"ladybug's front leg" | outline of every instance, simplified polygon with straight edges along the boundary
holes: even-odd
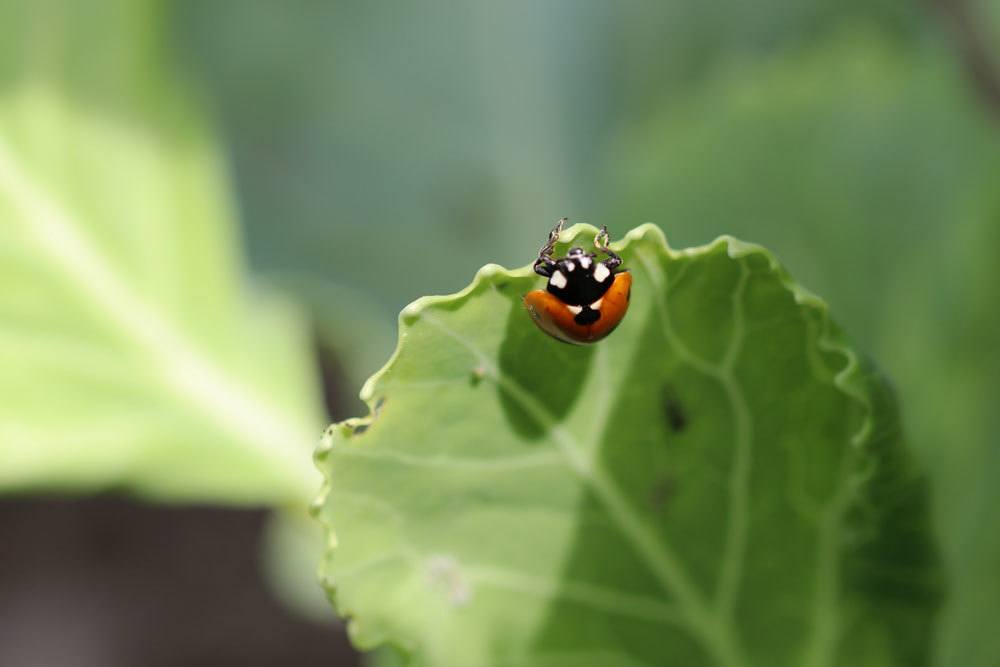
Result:
[[[549,278],[551,277],[557,266],[556,262],[551,259],[541,257],[535,261],[533,268],[536,273],[544,277]]]
[[[606,226],[602,226],[594,240],[594,245],[608,256],[608,259],[604,260],[603,264],[612,272],[622,264],[622,260],[620,256],[609,248],[608,244],[610,240],[609,234]]]
[[[542,246],[539,252],[538,257],[534,263],[533,268],[535,272],[547,278],[551,276],[557,267],[557,263],[552,259],[552,253],[565,224],[569,220],[566,218],[560,218],[550,232],[546,244]]]

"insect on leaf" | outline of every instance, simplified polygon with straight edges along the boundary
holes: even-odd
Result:
[[[476,665],[601,666],[682,665],[831,667],[837,665],[924,665],[931,625],[939,605],[938,562],[928,520],[925,483],[907,458],[887,384],[855,351],[831,321],[825,303],[794,284],[766,250],[727,237],[685,252],[670,250],[658,228],[645,224],[614,246],[635,278],[630,311],[618,330],[598,344],[582,347],[561,344],[538,331],[521,306],[521,296],[541,282],[530,270],[485,266],[467,289],[453,296],[422,298],[402,311],[398,351],[361,391],[371,415],[331,426],[316,457],[328,483],[316,511],[331,532],[322,574],[340,613],[348,617],[353,638],[364,649],[388,642],[410,654],[413,665]],[[590,244],[595,228],[575,225],[557,249]]]

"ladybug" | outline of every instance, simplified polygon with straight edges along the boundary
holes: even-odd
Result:
[[[609,235],[606,227],[602,227],[594,239],[594,246],[608,257],[602,261],[597,261],[597,253],[587,253],[580,247],[571,248],[564,258],[552,258],[552,252],[567,219],[563,217],[554,227],[533,266],[535,272],[548,279],[545,290],[534,290],[523,296],[523,303],[534,321],[541,330],[563,342],[583,345],[595,342],[609,335],[623,319],[629,306],[632,278],[627,269],[621,269],[622,259],[608,247]]]

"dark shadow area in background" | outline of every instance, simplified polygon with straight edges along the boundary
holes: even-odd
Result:
[[[262,582],[259,553],[266,512],[255,510],[161,507],[107,497],[83,500],[0,500],[0,664],[7,667],[232,666],[248,667],[293,664],[299,666],[352,667],[361,664],[341,628],[305,620],[282,607]]]
[[[314,325],[312,334],[314,355],[318,370],[323,406],[328,420],[335,422],[345,420],[352,416],[351,404],[348,400],[351,389],[344,366],[333,343],[325,339],[318,327]],[[359,387],[353,390],[358,391]]]

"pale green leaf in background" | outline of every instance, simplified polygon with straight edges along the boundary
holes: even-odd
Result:
[[[215,139],[165,57],[160,12],[152,3],[107,2],[103,3],[21,3],[3,6],[0,88],[0,478],[0,491],[91,491],[114,488],[162,499],[262,503],[301,502],[319,482],[308,456],[319,414],[306,334],[297,313],[276,299],[250,291],[244,282],[227,183]],[[82,27],[104,21],[106,30],[90,31]]]
[[[923,480],[905,452],[888,386],[857,354],[829,318],[825,303],[793,284],[767,251],[728,238],[688,251],[668,250],[658,229],[648,224],[630,233],[620,250],[635,278],[631,311],[615,334],[590,348],[562,345],[538,331],[520,306],[521,295],[541,282],[527,269],[484,268],[470,287],[455,296],[423,298],[402,311],[398,352],[361,392],[373,413],[331,427],[316,457],[328,480],[317,511],[331,533],[323,576],[359,647],[391,643],[411,654],[418,665],[698,665],[749,666],[919,665],[927,663],[941,587]],[[578,225],[563,239],[586,245],[596,230]]]

